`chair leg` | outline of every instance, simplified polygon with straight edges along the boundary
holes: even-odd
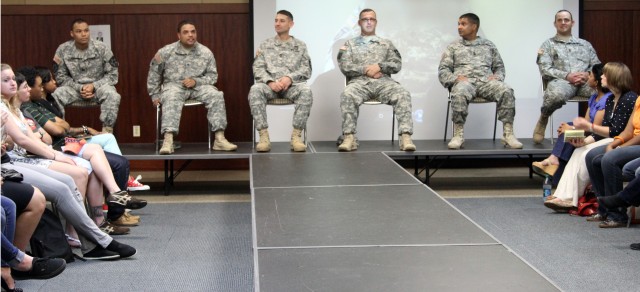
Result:
[[[211,135],[212,131],[212,127],[210,123],[207,120],[208,128],[207,126],[208,132],[208,149],[211,150],[212,148],[212,139]]]
[[[255,121],[252,117],[252,142],[253,148],[255,148],[256,140],[256,134]]]
[[[394,144],[395,134],[395,112],[393,112],[392,117],[392,135],[391,142],[392,146]]]
[[[444,134],[443,141],[447,142],[446,141],[448,125],[450,110],[451,100],[449,95],[449,101],[448,99],[446,114],[445,123]]]
[[[161,105],[159,104],[156,108],[156,138],[155,142],[156,148],[156,152],[160,151],[159,150],[159,143],[161,132],[160,123],[161,109]]]
[[[496,111],[494,117],[494,125],[493,140],[495,143],[496,137],[497,122],[498,118],[498,106],[496,102]]]

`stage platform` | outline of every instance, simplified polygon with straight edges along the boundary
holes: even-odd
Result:
[[[442,165],[451,157],[474,157],[511,156],[524,159],[523,166],[529,167],[529,176],[531,177],[533,173],[531,166],[534,156],[545,156],[550,154],[553,146],[547,138],[542,144],[534,144],[532,139],[519,139],[524,145],[523,149],[513,149],[505,148],[498,139],[469,139],[465,141],[464,148],[457,150],[451,150],[447,148],[447,142],[442,140],[414,140],[417,150],[412,152],[400,151],[397,139],[392,144],[390,140],[384,141],[360,141],[358,150],[351,152],[339,152],[335,141],[310,141],[306,152],[294,152],[290,150],[289,142],[272,142],[272,148],[270,152],[262,153],[255,151],[254,146],[251,142],[239,142],[237,150],[232,152],[216,151],[209,149],[206,143],[185,143],[171,155],[158,155],[154,144],[120,144],[124,156],[130,160],[164,160],[164,177],[165,195],[169,194],[175,178],[188,164],[188,163],[178,170],[174,170],[174,160],[183,160],[248,159],[253,156],[285,154],[286,158],[292,155],[304,155],[328,153],[384,153],[395,160],[414,159],[414,176],[418,176],[420,171],[425,171],[427,174],[423,183],[428,184],[431,170]]]
[[[316,153],[312,155],[285,155],[277,154],[255,155],[251,157],[251,179],[255,284],[255,291],[558,291],[557,287],[516,255],[395,162],[385,153],[364,151],[347,153]]]

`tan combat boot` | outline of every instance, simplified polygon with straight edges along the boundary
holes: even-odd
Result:
[[[523,148],[523,144],[519,141],[518,141],[513,132],[513,128],[511,123],[504,123],[503,126],[503,137],[501,140],[503,144],[507,147],[515,149],[519,149]]]
[[[534,129],[533,138],[534,143],[538,144],[542,143],[543,140],[545,135],[545,131],[547,126],[549,116],[540,115],[539,119]]]
[[[171,132],[165,132],[164,134],[164,138],[162,146],[159,151],[159,154],[166,155],[166,154],[170,154],[174,152],[173,137],[173,133]]]
[[[269,138],[268,129],[261,129],[263,130],[259,130],[259,142],[256,146],[256,150],[259,152],[267,152],[271,150],[271,146]]]
[[[346,134],[345,133],[343,142],[339,145],[339,151],[348,151],[357,150],[357,144],[354,139],[354,135],[352,134]]]
[[[405,151],[415,151],[416,149],[415,145],[412,142],[411,135],[407,133],[403,133],[401,136],[400,141],[400,150]]]
[[[448,148],[451,149],[460,149],[464,141],[463,134],[464,136],[464,125],[462,124],[454,124],[454,131],[453,136],[449,143],[448,144]]]
[[[291,150],[295,151],[296,152],[305,152],[306,150],[306,146],[303,141],[301,137],[302,133],[302,129],[294,129],[292,133],[291,140]]]
[[[102,131],[100,132],[105,133],[111,133],[112,135],[113,131],[113,127],[103,126]]]
[[[224,131],[220,130],[215,132],[215,137],[214,144],[212,148],[214,150],[229,151],[233,151],[237,149],[237,145],[231,143],[226,139],[224,135]]]

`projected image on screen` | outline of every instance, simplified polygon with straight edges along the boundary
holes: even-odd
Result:
[[[504,61],[506,70],[506,82],[514,89],[516,100],[515,132],[518,137],[529,138],[537,120],[542,99],[541,81],[535,60],[537,51],[542,42],[555,34],[553,19],[556,11],[563,8],[576,9],[573,17],[577,17],[577,0],[530,1],[518,0],[382,1],[348,0],[300,1],[290,0],[255,1],[254,2],[254,48],[265,39],[274,36],[273,21],[276,10],[284,9],[293,13],[295,26],[291,29],[291,34],[306,43],[312,60],[313,72],[309,81],[315,97],[308,125],[308,132],[311,140],[335,140],[341,133],[340,94],[345,86],[345,79],[338,67],[336,58],[339,48],[348,40],[360,34],[360,28],[357,23],[359,12],[364,8],[375,9],[378,21],[376,34],[392,41],[402,56],[403,66],[401,72],[391,76],[412,94],[414,126],[414,139],[434,139],[443,137],[447,103],[447,90],[438,82],[437,69],[443,52],[447,45],[459,39],[457,28],[458,16],[471,11],[480,17],[481,23],[478,35],[495,43]],[[386,105],[368,106],[362,105],[360,109],[357,137],[362,140],[385,140],[390,138],[391,128],[392,108]],[[495,103],[483,105],[470,105],[465,134],[465,138],[490,138],[493,134],[493,116],[495,112]],[[270,134],[275,142],[289,140],[292,108],[280,108],[268,111],[270,127],[282,129]],[[575,105],[567,105],[554,114],[554,119],[560,121],[570,119],[578,113]],[[502,127],[498,124],[498,136]]]

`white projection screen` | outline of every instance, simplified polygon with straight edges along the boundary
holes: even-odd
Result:
[[[530,138],[539,115],[542,98],[541,80],[535,60],[537,52],[543,41],[556,33],[553,24],[555,13],[561,9],[571,10],[576,21],[573,34],[578,37],[579,0],[549,0],[541,1],[519,0],[450,0],[446,1],[416,0],[377,1],[373,0],[315,0],[311,1],[289,0],[254,0],[254,48],[257,49],[262,41],[275,35],[273,24],[276,10],[285,9],[294,15],[294,26],[290,33],[307,44],[312,61],[313,73],[309,83],[313,91],[314,99],[311,115],[307,124],[309,139],[313,141],[334,141],[341,133],[341,118],[339,101],[345,82],[336,62],[338,50],[345,41],[359,34],[358,15],[363,8],[371,8],[376,11],[378,20],[377,34],[393,41],[403,58],[403,69],[392,77],[408,89],[412,96],[414,127],[414,139],[443,139],[448,91],[439,84],[437,70],[441,55],[446,46],[459,38],[457,31],[458,16],[468,12],[477,14],[481,21],[479,35],[494,42],[500,52],[506,67],[506,81],[514,90],[516,98],[516,115],[514,124],[516,136],[520,138]],[[390,140],[391,132],[392,107],[385,105],[368,106],[364,105],[360,107],[357,137],[361,140]],[[485,104],[472,104],[465,128],[465,138],[492,138],[495,103]],[[290,139],[293,106],[268,106],[268,116],[271,140],[276,141],[286,141]],[[570,120],[578,114],[576,103],[569,103],[554,114],[554,125]],[[502,136],[502,125],[498,122],[498,137]]]

